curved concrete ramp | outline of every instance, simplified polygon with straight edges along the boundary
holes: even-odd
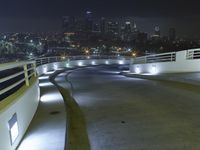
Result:
[[[62,97],[60,93],[56,87],[48,80],[50,72],[49,74],[44,76],[40,77],[41,99],[39,104],[38,109],[34,117],[26,134],[18,148],[18,150],[64,150],[65,148],[66,123],[66,114],[64,102]]]
[[[134,78],[129,78],[119,75],[119,70],[115,68],[110,68],[98,67],[96,68],[89,68],[75,71],[70,74],[69,79],[73,85],[73,95],[76,101],[79,105],[85,116],[86,120],[88,134],[92,150],[200,150],[200,118],[199,120],[200,112],[200,93],[197,93],[172,86],[168,86],[160,82]]]

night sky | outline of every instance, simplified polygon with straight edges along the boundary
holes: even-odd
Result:
[[[59,31],[61,27],[61,17],[65,15],[83,16],[85,11],[89,10],[93,12],[94,17],[99,17],[103,16],[105,17],[130,16],[134,16],[139,29],[146,32],[153,32],[154,25],[160,25],[163,34],[167,34],[168,28],[175,27],[179,36],[192,37],[200,37],[200,10],[199,8],[200,2],[197,0],[184,1],[182,0],[123,0],[119,1],[115,0],[101,0],[97,1],[87,0],[3,0],[5,1],[0,0],[0,32],[11,32],[15,31],[19,32],[30,31]]]

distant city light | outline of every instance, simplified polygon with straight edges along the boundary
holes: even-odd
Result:
[[[132,54],[133,57],[136,57],[136,53],[134,51]]]
[[[89,11],[86,11],[86,14],[91,14],[93,12]]]
[[[85,53],[88,54],[89,54],[89,50],[86,50]]]

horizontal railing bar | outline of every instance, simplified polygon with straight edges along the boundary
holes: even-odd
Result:
[[[30,74],[29,73],[28,77],[32,77],[34,74],[34,72]]]
[[[23,74],[25,72],[23,71],[19,72],[14,74],[1,79],[0,78],[0,83],[7,81],[18,76]]]
[[[34,67],[32,67],[28,69],[26,70],[28,71],[34,70]]]
[[[6,88],[5,88],[2,90],[0,90],[0,95],[4,94],[5,93],[14,88],[26,80],[24,79],[23,79],[19,81]]]
[[[14,62],[2,64],[0,64],[0,71],[10,69],[19,67],[23,67],[25,65],[32,64],[36,62],[34,61],[26,61],[22,62]]]

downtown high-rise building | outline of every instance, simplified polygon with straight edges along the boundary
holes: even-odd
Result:
[[[169,31],[169,39],[170,41],[174,41],[176,38],[176,32],[175,28],[170,28]]]
[[[160,28],[157,24],[154,28],[154,36],[160,37],[161,36],[160,32]]]
[[[62,28],[63,32],[71,32],[75,30],[75,18],[71,16],[63,16],[62,21]]]
[[[86,11],[85,16],[85,31],[92,31],[93,29],[93,16],[91,11]]]

